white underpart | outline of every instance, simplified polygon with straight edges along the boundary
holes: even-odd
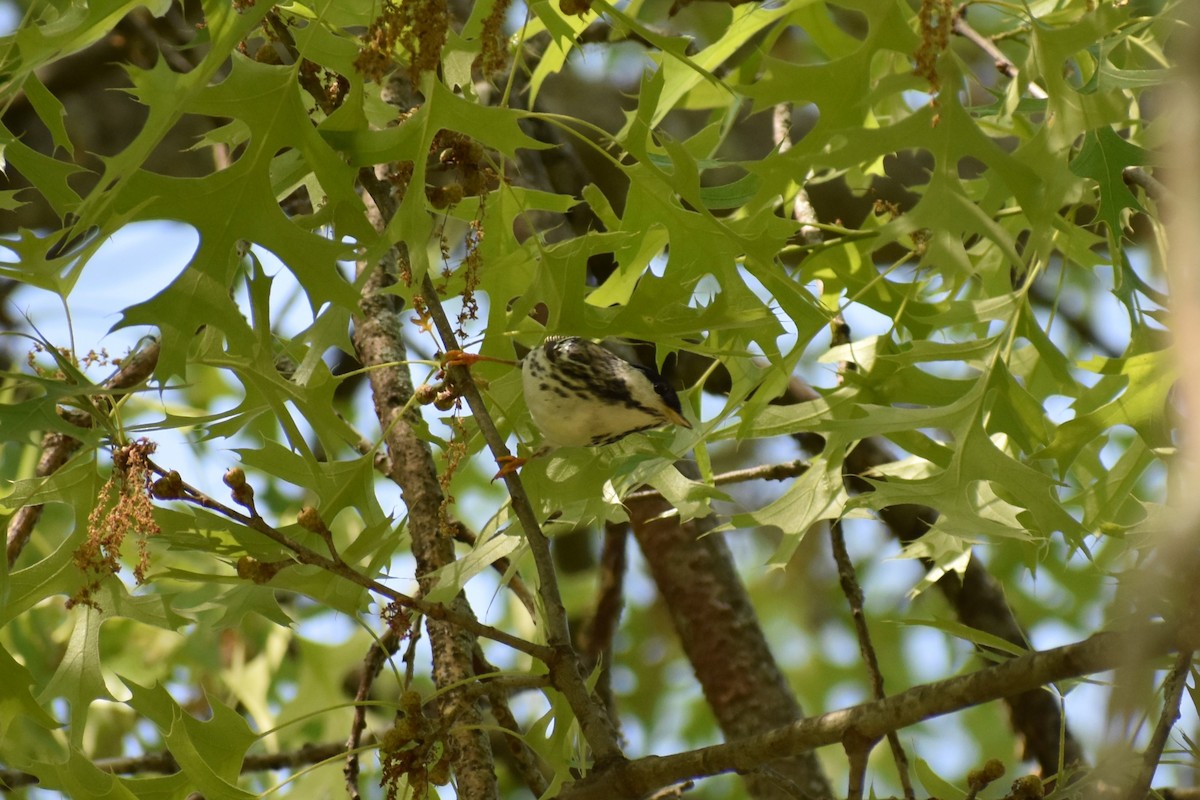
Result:
[[[566,398],[551,390],[547,391],[540,388],[542,380],[532,374],[530,366],[535,358],[542,367],[549,367],[542,348],[536,347],[526,356],[522,371],[523,391],[531,417],[548,444],[563,447],[591,445],[596,436],[606,437],[622,432],[666,424],[668,420],[665,414],[652,415],[622,404],[600,399],[585,399],[570,393]],[[656,409],[666,407],[650,382],[642,373],[630,366],[620,372],[632,396],[645,406]]]

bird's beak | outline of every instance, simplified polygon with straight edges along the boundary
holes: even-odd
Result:
[[[689,429],[693,427],[689,421],[679,413],[669,407],[663,407],[664,414],[671,423]]]

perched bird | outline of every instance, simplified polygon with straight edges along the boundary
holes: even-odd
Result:
[[[693,425],[683,416],[679,398],[673,389],[654,371],[627,361],[601,345],[579,337],[550,336],[521,359],[523,392],[532,420],[550,447],[595,446],[613,443],[633,433],[674,424],[690,429]],[[455,351],[447,355],[451,364],[468,366],[480,360],[507,362],[498,359]],[[496,477],[515,472],[527,459],[504,457]]]
[[[595,446],[613,443],[629,434],[673,424],[691,429],[691,424],[682,414],[680,401],[674,390],[659,376],[649,369],[626,361],[601,345],[579,337],[551,336],[528,353],[521,362],[523,391],[531,417],[548,444],[559,446]]]

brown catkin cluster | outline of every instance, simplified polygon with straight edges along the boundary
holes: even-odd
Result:
[[[95,506],[89,516],[85,541],[74,551],[73,562],[86,576],[86,582],[68,602],[68,608],[80,603],[96,607],[94,596],[104,578],[120,572],[120,550],[128,534],[136,537],[138,557],[133,572],[138,584],[144,582],[149,565],[148,538],[161,532],[152,515],[151,492],[147,459],[155,450],[155,445],[144,438],[114,450],[112,473],[98,494]]]
[[[457,501],[451,491],[451,484],[461,464],[470,455],[467,443],[469,436],[459,416],[453,416],[449,422],[454,434],[446,446],[446,468],[439,473],[438,478],[443,497],[439,510],[439,528],[443,536],[452,538],[454,534],[454,523],[451,518],[449,506]]]
[[[86,369],[95,365],[105,366],[111,363],[115,366],[119,366],[119,359],[110,358],[107,350],[102,348],[99,352],[91,350],[82,358],[78,358],[70,348],[66,347],[53,348],[57,354],[56,362],[60,360],[80,369]],[[37,375],[55,380],[62,380],[67,377],[62,368],[53,369],[42,367],[36,359],[39,353],[49,352],[48,346],[40,342],[35,342],[26,357],[27,364]]]
[[[940,91],[940,79],[937,73],[936,64],[938,57],[948,44],[954,12],[951,0],[922,0],[918,14],[920,25],[921,42],[913,57],[916,63],[915,74],[929,81],[931,93],[935,95]]]
[[[508,62],[508,56],[503,26],[505,17],[511,5],[511,0],[496,0],[491,10],[483,22],[480,37],[481,51],[476,63],[485,78],[506,69]]]
[[[381,618],[399,639],[403,639],[408,633],[412,624],[412,612],[398,603],[394,601],[383,608],[380,613]]]
[[[441,186],[427,186],[426,191],[431,206],[439,210],[455,204],[468,196],[483,196],[500,185],[500,178],[488,159],[485,149],[481,143],[461,133],[443,129],[436,134],[432,142],[430,156],[437,161],[430,168],[449,173],[450,181]]]
[[[363,46],[354,66],[365,76],[380,83],[392,67],[392,54],[397,44],[410,54],[409,73],[413,83],[417,83],[421,72],[437,70],[449,27],[449,16],[445,0],[405,0],[401,2],[387,0],[379,16],[372,22],[363,38]]]
[[[423,712],[421,694],[410,690],[403,693],[400,699],[400,714],[393,728],[382,735],[380,742],[380,755],[382,767],[381,785],[385,787],[388,800],[398,797],[399,781],[406,777],[412,797],[422,798],[427,796],[429,785],[446,785],[450,779],[449,753],[445,739],[446,730],[436,725]]]

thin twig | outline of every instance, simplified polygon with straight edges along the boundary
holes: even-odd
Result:
[[[513,761],[516,770],[536,798],[544,795],[548,787],[544,769],[536,752],[527,743],[519,724],[508,705],[507,696],[502,685],[495,681],[483,681],[483,688],[489,701],[492,713],[498,724],[511,734],[503,737]],[[499,671],[485,657],[481,648],[477,646],[474,653],[474,667],[476,674],[482,675]]]
[[[842,744],[848,759],[848,777],[847,800],[862,800],[865,782],[865,776],[869,760],[869,754],[877,740],[859,736],[852,732],[844,738]]]
[[[248,516],[218,501],[190,484],[179,480],[180,496],[173,498],[212,510],[269,538],[292,552],[299,563],[317,566],[403,606],[417,610],[429,618],[454,624],[476,635],[494,640],[549,664],[557,657],[553,648],[528,641],[480,622],[470,615],[458,613],[439,603],[433,603],[404,594],[358,572],[340,558],[327,557],[303,545],[267,523],[261,516]],[[148,466],[157,475],[167,478],[170,472],[148,459]]]
[[[1194,653],[1190,650],[1181,650],[1177,655],[1173,667],[1167,676],[1164,686],[1164,698],[1162,711],[1151,739],[1144,753],[1142,766],[1127,795],[1125,800],[1141,800],[1147,796],[1155,772],[1160,763],[1165,746],[1172,728],[1180,716],[1180,705],[1182,696],[1191,667]]]
[[[345,747],[347,755],[343,770],[348,796],[353,800],[360,800],[361,796],[358,785],[359,765],[359,750],[366,725],[367,701],[372,686],[387,660],[397,650],[402,639],[402,633],[395,628],[389,627],[380,638],[372,643],[363,661],[355,698],[355,705],[351,728]]]
[[[793,198],[792,217],[801,223],[800,236],[806,244],[813,244],[821,241],[823,237],[822,229],[817,225],[817,216],[805,186],[802,182]],[[772,120],[773,139],[779,155],[786,153],[793,145],[790,128],[793,108],[791,103],[778,103],[774,108]],[[810,170],[805,176],[804,180],[808,180],[812,174]]]
[[[268,770],[291,769],[337,759],[345,755],[345,744],[341,742],[330,742],[322,744],[309,744],[297,749],[273,753],[247,755],[242,762],[239,773],[244,774]],[[93,765],[101,771],[121,775],[156,774],[173,774],[180,771],[180,766],[169,750],[132,757],[120,757],[92,760]],[[0,769],[0,789],[5,791],[38,784],[38,776],[18,770]],[[373,736],[364,737],[362,747],[373,747],[376,743]]]
[[[538,592],[542,603],[548,643],[555,653],[555,658],[548,663],[554,683],[563,694],[579,721],[584,738],[592,749],[598,764],[624,759],[616,733],[601,702],[593,698],[585,683],[581,659],[571,643],[566,613],[558,587],[557,576],[549,544],[518,475],[514,472],[504,475],[514,511],[527,537],[539,579]],[[461,366],[448,367],[455,384],[459,387],[495,459],[511,456],[496,427],[469,370]],[[427,307],[446,351],[461,349],[452,326],[440,304],[431,277],[425,275],[422,289],[428,299]]]
[[[883,679],[876,653],[872,644],[864,610],[864,596],[845,543],[842,521],[838,518],[830,524],[831,545],[837,568],[841,587],[850,607],[861,654],[868,673],[874,699],[881,700],[886,696]],[[854,765],[860,765],[865,774],[867,756],[874,742],[857,739],[845,745],[852,764],[850,790],[852,799],[860,800],[863,787],[862,774],[855,774]],[[910,781],[908,759],[895,730],[888,732],[887,737],[906,800],[915,800],[915,794]],[[851,329],[840,312],[831,322],[831,346],[849,345],[851,338]],[[858,365],[850,360],[839,363],[839,383],[843,382],[847,374],[857,371]]]
[[[1014,62],[1005,55],[995,44],[992,40],[976,31],[965,19],[967,5],[963,3],[955,13],[951,29],[957,34],[970,41],[993,59],[996,69],[1001,73],[1011,79],[1017,79],[1019,71]],[[1048,99],[1048,94],[1041,86],[1031,81],[1028,85],[1029,94],[1036,99],[1043,100]]]
[[[405,688],[411,686],[415,677],[415,661],[417,649],[421,636],[419,628],[414,628],[409,638],[409,642],[402,660],[405,665],[404,684]]]
[[[850,607],[861,654],[869,676],[873,699],[882,701],[886,696],[883,679],[876,654],[872,644],[863,606],[864,598],[856,577],[855,570],[846,547],[841,520],[834,520],[829,527],[833,553],[838,569],[839,580]],[[906,800],[914,800],[915,796],[909,775],[909,768],[907,756],[895,730],[888,732],[887,737]],[[854,752],[849,752],[852,763],[854,759]],[[864,769],[866,761],[864,753],[863,762]],[[861,782],[858,796],[861,797]]]
[[[612,644],[624,604],[624,578],[627,567],[627,545],[629,526],[627,522],[606,523],[599,565],[599,576],[595,609],[579,634],[579,647],[591,666],[600,665],[600,672],[595,689],[602,698],[613,725],[619,729],[619,720],[611,685],[611,666]]]
[[[810,468],[809,463],[801,458],[790,461],[730,471],[714,475],[710,485],[717,486],[754,480],[784,480],[802,475]],[[665,499],[658,490],[641,490],[622,497],[624,502]]]

